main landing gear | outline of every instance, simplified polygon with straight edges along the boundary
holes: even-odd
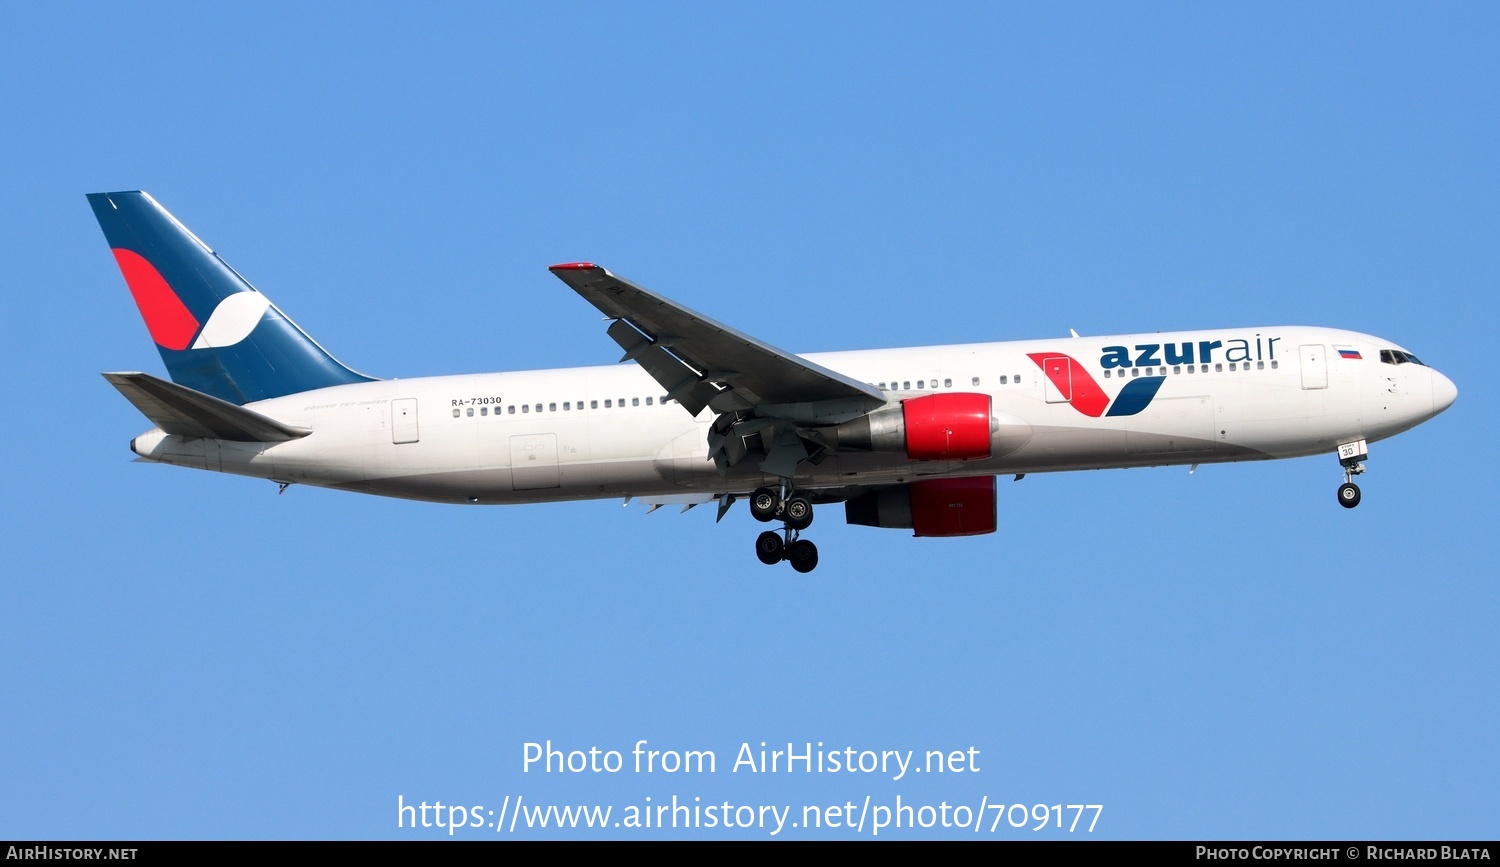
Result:
[[[788,485],[783,485],[783,492],[769,487],[761,487],[750,495],[750,511],[758,521],[769,522],[780,519],[783,523],[782,531],[764,531],[756,538],[756,555],[763,564],[772,565],[785,560],[799,573],[811,572],[818,563],[817,548],[811,541],[799,538],[800,531],[805,530],[813,521],[813,507],[809,499],[792,493]]]
[[[1361,498],[1360,488],[1353,482],[1353,477],[1364,473],[1366,469],[1363,462],[1367,459],[1368,455],[1365,441],[1361,440],[1356,442],[1340,446],[1338,452],[1345,480],[1338,490],[1338,501],[1341,506],[1351,509],[1359,505]]]

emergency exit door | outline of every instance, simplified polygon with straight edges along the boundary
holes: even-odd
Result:
[[[396,444],[413,443],[419,441],[419,436],[416,399],[397,399],[392,401],[391,418],[392,442]]]
[[[1326,347],[1319,344],[1312,344],[1299,346],[1302,389],[1322,389],[1327,387],[1328,379]]]

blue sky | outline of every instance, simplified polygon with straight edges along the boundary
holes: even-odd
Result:
[[[1495,838],[1500,597],[1495,578],[1493,363],[1500,220],[1500,11],[1474,4],[1179,4],[830,4],[446,5],[29,5],[10,9],[0,41],[3,183],[0,254],[13,308],[3,322],[7,567],[0,600],[0,838],[421,838],[445,832],[396,828],[397,799],[467,805],[709,803],[748,805],[1103,803],[1094,836],[1130,838]],[[384,500],[133,463],[125,443],[148,425],[97,373],[162,367],[83,198],[88,191],[147,189],[347,364],[382,377],[611,363],[618,354],[594,311],[545,271],[549,263],[587,258],[788,350],[807,351],[1247,325],[1314,324],[1365,330],[1406,346],[1459,384],[1459,402],[1433,422],[1373,447],[1360,508],[1337,508],[1335,459],[1037,476],[1001,485],[997,535],[938,541],[822,520],[813,529],[824,561],[810,577],[755,562],[749,514],[621,508],[619,502],[472,509]],[[742,742],[918,752],[977,748],[979,772],[939,775],[756,775],[728,770]],[[714,775],[523,773],[523,743],[549,740],[563,749],[713,749]],[[766,829],[717,829],[607,834],[764,838]],[[601,832],[485,831],[468,838],[592,837]],[[1081,836],[1001,827],[980,839]],[[936,827],[881,834],[927,838],[960,833]],[[786,828],[781,837],[854,835]]]

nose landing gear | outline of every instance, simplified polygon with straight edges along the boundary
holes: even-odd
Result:
[[[785,560],[799,573],[808,573],[816,567],[818,560],[817,547],[809,540],[799,539],[799,533],[811,525],[813,518],[813,506],[808,498],[791,493],[789,485],[783,485],[786,494],[769,487],[762,487],[752,493],[750,499],[750,512],[758,521],[769,522],[780,518],[784,524],[781,531],[768,530],[759,534],[755,542],[757,558],[764,564],[772,565]]]
[[[1351,509],[1359,505],[1362,497],[1360,489],[1353,481],[1353,477],[1364,473],[1366,469],[1363,462],[1368,458],[1367,446],[1364,440],[1339,446],[1338,454],[1344,473],[1344,483],[1339,487],[1337,496],[1339,504],[1345,508]]]

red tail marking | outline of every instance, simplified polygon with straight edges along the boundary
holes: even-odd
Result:
[[[116,247],[112,251],[153,340],[160,346],[173,350],[186,350],[200,327],[198,322],[151,263],[133,251]]]

